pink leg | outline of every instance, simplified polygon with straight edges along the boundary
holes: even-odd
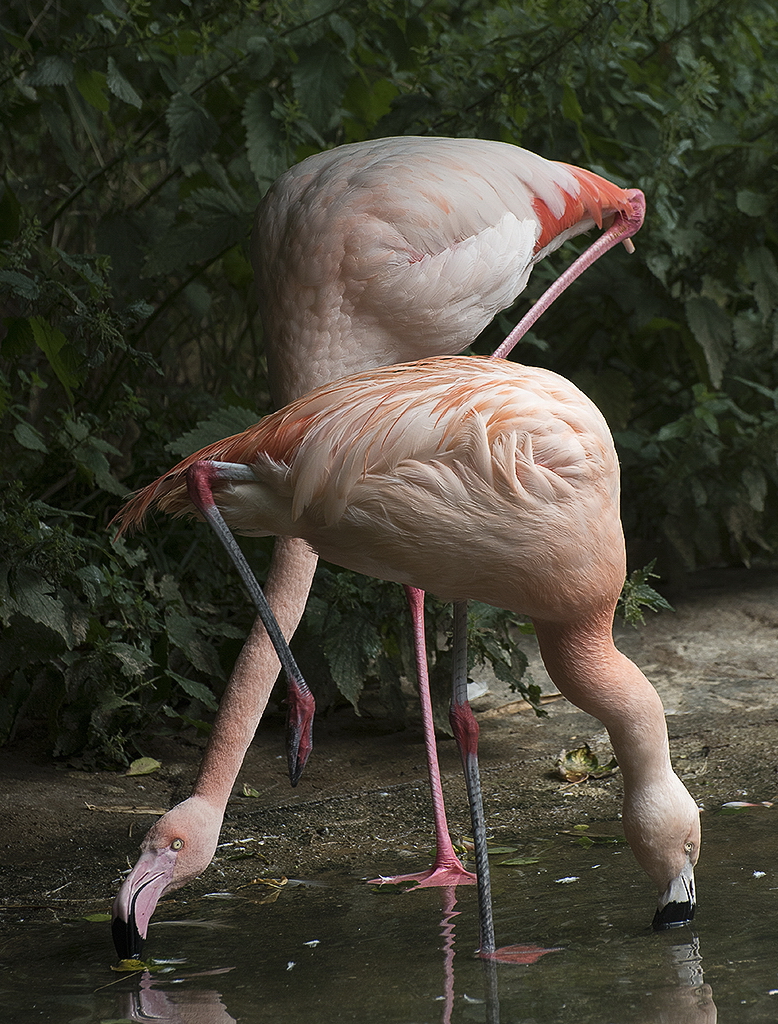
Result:
[[[405,586],[412,618],[419,692],[427,758],[429,780],[433,806],[436,834],[436,856],[432,867],[424,872],[373,879],[370,884],[396,883],[409,881],[418,883],[418,887],[447,886],[476,883],[476,877],[465,869],[454,851],[447,825],[435,736],[427,665],[424,623],[424,592],[417,589]]]

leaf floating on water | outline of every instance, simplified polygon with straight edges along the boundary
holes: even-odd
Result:
[[[260,792],[246,784],[243,785],[241,796],[248,798],[253,798],[255,799],[260,797]]]
[[[280,878],[256,878],[251,881],[250,885],[263,885],[277,889],[281,889],[289,884],[289,880],[285,875]]]
[[[247,897],[257,904],[263,905],[275,902],[289,882],[288,878],[284,877],[279,879],[267,878],[254,878],[247,884],[240,887],[241,896]],[[257,888],[261,886],[265,889]]]
[[[580,747],[570,751],[562,750],[555,764],[561,778],[570,783],[578,783],[590,778],[603,778],[615,770],[619,766],[613,756],[607,763],[601,765],[596,755],[592,753],[587,743]]]
[[[518,852],[518,847],[512,846],[492,844],[487,842],[487,852],[489,856],[514,853]],[[462,840],[462,845],[468,854],[472,854],[475,849],[474,839],[466,835]]]
[[[505,866],[518,866],[529,865],[539,863],[540,858],[525,856],[516,856],[500,861],[497,865],[498,867]]]
[[[94,913],[86,915],[83,915],[82,919],[94,923],[106,923],[112,920],[111,914],[102,912],[98,913]]]
[[[577,843],[586,848],[596,845],[617,844],[625,842],[624,836],[618,835],[614,835],[598,833],[592,833],[588,824],[578,824],[573,827],[572,831],[567,831],[561,834],[570,835],[574,835]]]
[[[166,814],[166,808],[159,808],[128,805],[96,805],[86,802],[85,806],[92,811],[111,813],[152,815],[159,816]]]
[[[123,959],[116,964],[111,966],[112,971],[120,973],[127,973],[141,971],[150,971],[152,972],[160,970],[160,966],[153,961],[144,961],[137,959]]]
[[[133,761],[125,773],[126,776],[140,776],[150,774],[158,770],[161,766],[161,762],[151,757],[143,757]]]

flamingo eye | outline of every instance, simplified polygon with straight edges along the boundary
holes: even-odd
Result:
[[[692,841],[688,841],[684,844],[684,848],[687,853],[691,853],[695,850],[695,845]]]
[[[184,844],[184,840],[177,838],[171,841],[170,846],[172,850],[177,851],[183,848]]]

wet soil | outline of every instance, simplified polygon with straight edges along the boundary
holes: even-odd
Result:
[[[431,861],[432,821],[420,728],[390,733],[382,722],[343,711],[324,717],[316,726],[314,752],[297,789],[288,786],[280,721],[261,724],[229,802],[217,858],[205,874],[171,900],[236,888],[263,877],[324,878],[335,872],[361,878],[423,868]],[[686,578],[667,594],[676,611],[652,616],[642,629],[619,628],[618,646],[642,667],[663,697],[675,767],[702,808],[711,812],[727,801],[778,801],[778,570],[713,570]],[[0,751],[0,908],[7,923],[34,919],[50,921],[108,910],[122,873],[136,858],[139,841],[156,816],[189,793],[203,745],[198,739],[159,740],[147,751],[163,762],[156,774],[135,778],[112,772],[87,773],[51,760],[29,736]],[[610,755],[603,726],[557,697],[546,700],[547,718],[540,719],[492,679],[489,692],[473,702],[481,728],[482,783],[489,826],[494,839],[523,847],[544,836],[585,824],[617,834],[622,789],[620,774],[572,785],[561,778],[553,766],[561,751],[588,743],[603,761]],[[469,833],[467,803],[454,741],[442,738],[438,746],[454,842]],[[547,691],[553,690],[535,653],[532,672]],[[245,784],[259,795],[240,796]]]

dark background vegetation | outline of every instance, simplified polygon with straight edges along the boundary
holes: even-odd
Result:
[[[290,164],[331,145],[399,133],[495,138],[586,167],[647,194],[649,212],[634,255],[611,251],[538,324],[516,357],[561,371],[589,393],[609,418],[623,460],[625,526],[635,566],[658,555],[658,571],[776,559],[778,234],[778,10],[771,0],[570,0],[394,0],[28,0],[10,0],[2,8],[0,240],[0,617],[0,740],[8,740],[23,723],[45,723],[54,753],[121,763],[136,752],[144,730],[205,724],[253,615],[234,574],[204,526],[165,522],[132,541],[113,543],[106,527],[124,495],[203,442],[243,428],[269,408],[262,341],[247,251],[253,209],[270,182]],[[366,678],[394,716],[401,714],[396,682],[408,663],[400,589],[323,568],[297,646],[317,690],[356,701]],[[520,675],[520,658],[504,617],[480,606],[479,650],[506,679]],[[515,310],[500,316],[473,348],[488,352],[571,257],[580,239],[540,266]],[[246,550],[262,572],[270,546],[252,541]]]

